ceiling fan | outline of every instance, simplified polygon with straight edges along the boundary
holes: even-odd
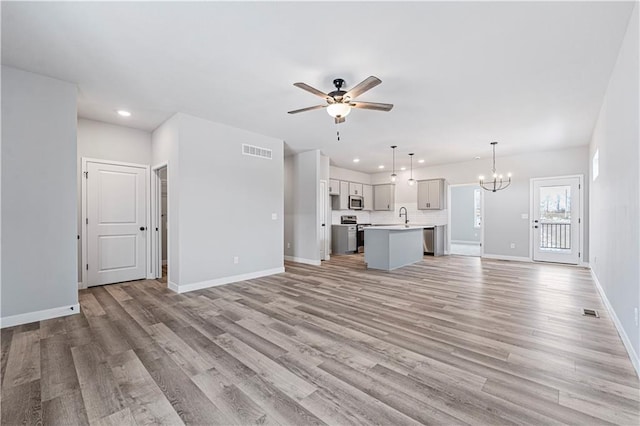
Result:
[[[328,93],[323,92],[302,82],[294,83],[294,86],[298,87],[326,100],[326,105],[318,105],[287,112],[293,114],[317,109],[326,108],[328,113],[334,118],[336,124],[342,123],[353,108],[367,109],[381,111],[389,111],[393,108],[393,104],[353,101],[356,97],[380,84],[381,80],[374,76],[370,76],[349,91],[341,90],[345,83],[343,79],[339,78],[332,80],[336,90]]]

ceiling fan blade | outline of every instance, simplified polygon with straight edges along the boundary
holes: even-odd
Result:
[[[315,106],[309,107],[291,111],[287,112],[290,114],[295,114],[299,113],[327,107],[327,105],[317,105]]]
[[[346,121],[345,117],[335,117],[335,124],[337,124],[342,123]]]
[[[366,102],[361,102],[354,101],[350,102],[349,101],[349,105],[354,108],[366,109],[382,111],[389,111],[393,108],[393,104],[382,103]]]
[[[311,93],[326,100],[330,98],[331,98],[328,94],[324,93],[317,89],[313,87],[301,82],[294,83],[294,87],[295,86]]]
[[[381,80],[374,76],[370,76],[350,90],[343,96],[346,98],[353,99],[365,92],[378,85],[381,83]]]

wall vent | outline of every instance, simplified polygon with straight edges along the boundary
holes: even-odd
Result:
[[[599,318],[599,314],[597,310],[593,309],[583,308],[582,311],[583,311],[582,315],[585,316],[589,316]]]
[[[242,147],[242,151],[243,155],[247,155],[257,157],[268,159],[272,160],[272,150],[251,145],[243,144]]]

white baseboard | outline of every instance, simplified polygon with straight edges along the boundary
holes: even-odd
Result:
[[[85,283],[81,281],[79,282],[78,283],[78,289],[84,289],[89,288],[84,284]]]
[[[631,343],[624,329],[608,299],[596,275],[592,269],[590,269],[591,275],[594,281],[595,285],[608,312],[614,323],[620,337],[625,347],[638,376],[640,377],[640,360]]]
[[[499,255],[487,254],[483,254],[481,257],[483,258],[499,260],[517,261],[522,262],[532,262],[531,258],[525,257],[513,256]]]
[[[480,246],[481,243],[479,241],[475,241],[457,240],[452,240],[451,239],[450,244],[458,244],[469,245]]]
[[[281,273],[285,272],[284,267],[280,267],[267,270],[258,271],[249,273],[231,276],[184,285],[177,285],[171,282],[167,285],[170,289],[178,293],[183,293],[232,283]]]
[[[291,256],[286,256],[285,254],[284,259],[284,260],[294,262],[312,265],[317,266],[321,265],[321,261],[319,260],[309,259]]]
[[[1,318],[0,321],[0,328],[4,328],[50,319],[76,314],[80,312],[80,307],[78,303],[70,305],[38,311],[15,315]]]

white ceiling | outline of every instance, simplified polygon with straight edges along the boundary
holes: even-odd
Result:
[[[291,152],[320,149],[338,166],[366,172],[376,172],[380,163],[390,167],[391,145],[398,145],[396,166],[407,165],[410,151],[430,165],[490,157],[492,139],[500,142],[497,156],[588,144],[634,2],[384,2],[347,2],[85,3],[2,2],[2,63],[78,84],[79,116],[150,130],[178,111],[285,140]],[[322,103],[320,99],[291,85],[300,81],[329,92],[334,78],[341,77],[350,88],[371,74],[384,82],[357,99],[396,104],[391,113],[355,109],[338,127],[323,109],[289,116],[286,111]],[[134,115],[125,120],[113,112],[118,108],[129,109]],[[340,129],[341,141],[336,140],[336,129]],[[355,157],[362,159],[357,165],[351,161]]]

